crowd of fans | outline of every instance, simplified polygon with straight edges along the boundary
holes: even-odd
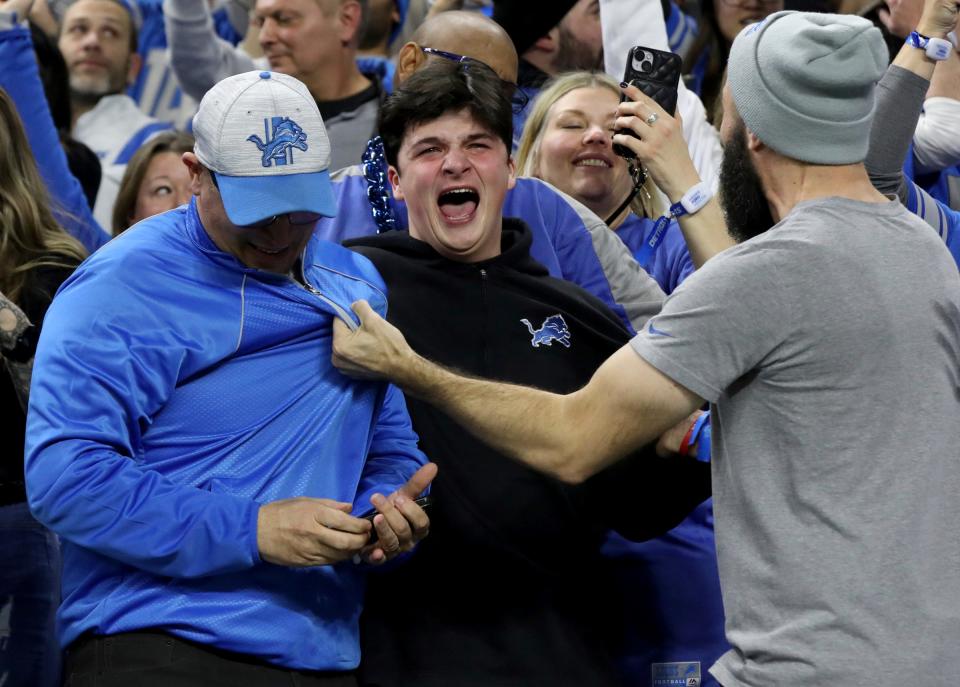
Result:
[[[368,326],[348,309],[360,297],[403,332],[417,354],[467,374],[568,394],[582,388],[632,337],[680,324],[663,303],[714,257],[754,240],[782,221],[788,167],[753,165],[763,148],[824,168],[862,163],[872,187],[919,217],[955,263],[960,263],[960,56],[956,0],[347,0],[0,0],[0,338],[3,408],[15,438],[0,471],[0,687],[82,685],[88,672],[116,671],[106,684],[285,684],[287,670],[315,685],[771,685],[762,638],[749,634],[750,594],[718,561],[709,473],[718,416],[702,405],[617,462],[572,479],[500,447],[424,392],[363,381],[346,392],[329,362],[334,318]],[[757,120],[728,85],[736,38],[769,17],[838,16],[837,25],[858,32],[849,42],[798,43],[800,66],[751,102]],[[619,80],[631,45],[674,51],[683,58],[677,113],[666,112]],[[278,523],[294,517],[293,496],[325,501],[308,520],[351,534],[305,562]],[[310,160],[324,196],[309,207],[262,198],[254,180],[287,181],[296,155]],[[222,530],[199,523],[207,506],[146,482],[154,470],[196,490],[264,503],[259,515],[234,503],[215,517],[243,520]],[[960,641],[956,546],[946,552],[942,635]],[[242,482],[252,449],[231,442],[239,431],[264,454],[294,456],[256,484]],[[119,462],[82,475],[72,469],[107,448],[141,474],[117,492]],[[314,445],[359,458],[332,457],[327,477],[297,476]],[[801,647],[795,684],[833,684],[835,665],[809,665]],[[756,128],[764,112],[782,110],[794,125],[782,149],[768,140],[786,131]],[[276,281],[276,274],[324,301],[322,323]],[[322,628],[290,641],[277,640],[300,603],[313,606],[298,619]],[[300,99],[293,129],[266,111],[290,91]],[[65,489],[75,501],[119,513],[110,523],[69,512]],[[174,543],[137,529],[148,516],[186,533]],[[261,590],[255,610],[231,611],[231,595],[248,584]],[[255,566],[312,566],[342,571],[272,577]],[[634,163],[615,153],[614,132],[636,130]],[[177,663],[206,673],[148,681],[153,670]],[[864,534],[818,510],[859,552]],[[812,81],[802,70],[826,55],[840,66]],[[958,659],[931,651],[944,672],[915,684],[940,685]],[[430,531],[413,501],[431,482]],[[948,491],[960,478],[956,453],[942,456]],[[230,175],[242,145],[257,153],[254,167]],[[197,255],[167,250],[182,224]],[[232,467],[192,474],[188,462],[200,456]],[[476,217],[497,230],[460,235],[443,227],[472,225]],[[111,319],[127,305],[160,314],[139,320]],[[866,104],[856,123],[842,130],[846,102]],[[169,509],[138,509],[135,493],[170,502]],[[840,619],[808,631],[858,635]],[[60,311],[33,364],[50,304]],[[245,526],[247,551],[219,550]],[[272,345],[292,351],[282,365],[267,362]],[[233,239],[229,227],[260,230],[259,239]],[[349,395],[352,410],[332,409],[332,392]],[[263,90],[240,125],[242,97]],[[693,188],[706,200],[692,209],[681,203]],[[181,268],[170,294],[158,275]],[[797,422],[795,407],[783,404],[783,423]],[[864,594],[864,614],[886,622]],[[284,675],[231,673],[237,665]],[[328,359],[318,364],[306,344],[320,346]],[[378,516],[345,520],[373,505]],[[72,339],[64,327],[92,322]],[[945,372],[960,389],[960,366]],[[151,466],[150,447],[168,463]],[[317,111],[323,126],[303,125]],[[816,178],[797,173],[798,188]]]

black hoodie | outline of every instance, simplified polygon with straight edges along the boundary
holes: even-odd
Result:
[[[608,585],[599,576],[597,562],[604,532],[612,527],[638,540],[666,533],[709,494],[709,467],[689,461],[659,459],[646,451],[575,488],[536,472],[487,447],[440,411],[409,397],[407,402],[422,451],[440,467],[433,491],[430,534],[407,563],[371,577],[362,626],[361,683],[367,685],[590,686],[618,684],[599,630]],[[373,261],[388,287],[388,320],[401,329],[414,350],[430,359],[466,373],[566,393],[582,387],[602,362],[628,341],[629,335],[606,305],[573,284],[553,278],[528,254],[532,235],[520,220],[504,219],[501,255],[480,263],[459,263],[440,256],[433,248],[403,232],[390,232],[345,243]],[[694,485],[678,500],[664,483]]]

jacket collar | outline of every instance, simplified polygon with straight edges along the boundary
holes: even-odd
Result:
[[[390,231],[374,236],[363,237],[344,242],[345,247],[367,247],[376,248],[395,255],[433,266],[456,271],[465,271],[503,267],[510,268],[533,275],[548,275],[547,269],[530,257],[530,250],[532,243],[532,233],[526,223],[518,218],[504,218],[502,223],[501,250],[500,254],[488,260],[474,263],[461,263],[442,256],[426,242],[413,238],[405,231]]]

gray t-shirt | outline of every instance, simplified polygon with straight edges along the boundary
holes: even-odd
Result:
[[[724,686],[949,685],[960,679],[960,377],[960,275],[946,248],[930,228],[895,202],[877,204],[832,198],[801,203],[775,228],[710,260],[678,289],[632,344],[638,354],[672,379],[713,403],[713,469],[717,548],[729,641],[733,648],[710,670]]]

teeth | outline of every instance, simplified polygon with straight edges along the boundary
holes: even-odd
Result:
[[[447,193],[473,193],[472,189],[462,188],[457,188],[459,189],[454,189],[444,192]]]
[[[575,166],[586,166],[603,167],[607,167],[608,165],[606,161],[599,159],[584,159],[586,160],[581,160],[575,163]]]

